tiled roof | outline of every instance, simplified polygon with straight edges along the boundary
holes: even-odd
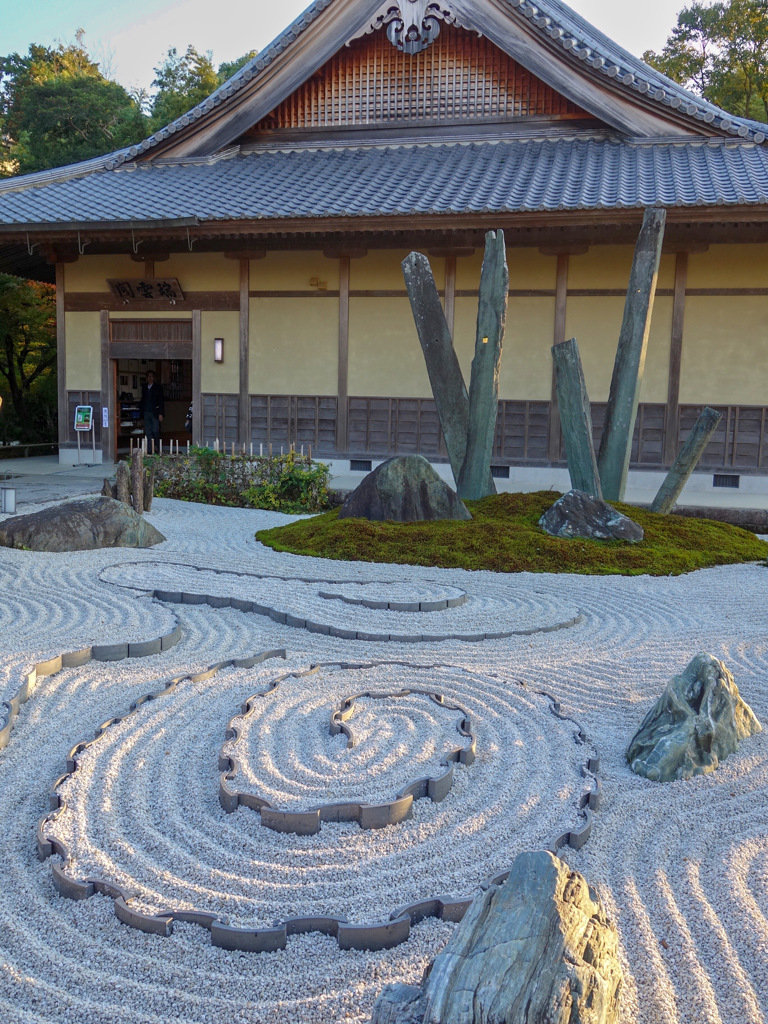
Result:
[[[34,225],[55,223],[140,222],[196,218],[200,221],[517,212],[632,208],[650,205],[679,206],[745,205],[768,203],[768,148],[739,140],[671,141],[621,141],[609,135],[547,139],[528,139],[448,145],[408,145],[335,149],[259,151],[244,155],[235,150],[217,159],[130,164],[111,171],[101,170],[83,177],[0,193],[0,224]]]

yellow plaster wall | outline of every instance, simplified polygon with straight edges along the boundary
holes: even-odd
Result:
[[[575,337],[578,342],[587,388],[591,402],[607,402],[624,308],[624,299],[620,297],[569,297],[566,312],[566,338]],[[640,400],[644,402],[665,403],[667,399],[668,373],[672,312],[672,298],[659,296],[655,301]]]
[[[201,389],[203,393],[239,393],[239,312],[201,312]],[[220,364],[214,363],[213,340],[221,336],[224,340],[224,362]]]
[[[691,289],[710,288],[768,288],[768,244],[746,244],[742,245],[713,245],[706,253],[692,254],[689,257],[687,287]]]
[[[555,289],[557,261],[555,257],[542,255],[536,247],[507,248],[507,258],[510,280],[510,290],[538,289]],[[472,257],[459,257],[456,261],[456,290],[478,290],[483,258],[483,250],[478,248]]]
[[[239,260],[227,260],[222,253],[193,253],[173,253],[167,261],[155,263],[155,276],[161,278],[177,278],[183,292],[220,291],[239,291]],[[140,269],[142,265],[134,264]],[[139,273],[132,276],[143,276]]]
[[[299,252],[278,252],[269,252],[264,259],[251,261],[250,268],[250,291],[310,291],[314,289],[309,280],[316,278],[327,284],[327,289],[331,291],[339,289],[339,260],[326,258],[321,251]]]
[[[288,394],[333,395],[337,394],[338,354],[338,299],[334,297],[318,298],[287,298],[252,298],[250,305],[249,392],[253,394]]]
[[[431,389],[408,298],[391,297],[387,298],[350,298],[349,362],[348,392],[352,396],[430,397]]]
[[[105,255],[91,256],[85,255],[73,263],[64,265],[65,292],[110,292],[107,278],[143,278],[143,265],[132,261],[128,255]]]
[[[350,259],[350,289],[354,291],[378,291],[383,290],[404,292],[406,287],[401,264],[411,250],[371,250],[365,257]],[[438,290],[443,290],[445,275],[444,269],[446,261],[442,258],[428,257]]]
[[[66,348],[66,390],[101,390],[101,336],[99,312],[67,312],[65,316]]]
[[[724,297],[688,297],[686,302],[681,369],[680,402],[687,404],[719,404],[768,405],[768,296]]]
[[[627,289],[634,253],[634,246],[592,246],[586,254],[569,257],[568,289]],[[657,287],[665,289],[674,288],[675,255],[666,253],[661,259]]]
[[[503,351],[498,395],[501,399],[546,401],[550,400],[552,375],[550,350],[554,332],[555,299],[546,297],[512,298],[508,301],[507,326]],[[477,300],[469,297],[457,297],[455,311],[454,342],[465,382],[469,385],[476,332]]]

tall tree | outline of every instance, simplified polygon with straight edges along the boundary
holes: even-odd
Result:
[[[669,77],[737,116],[768,120],[768,0],[721,0],[711,4],[694,3],[680,11],[677,22],[660,54],[649,50],[643,55],[643,59]]]
[[[3,406],[0,429],[5,439],[33,440],[55,437],[56,401],[56,328],[55,287],[0,273],[0,387],[9,399]]]
[[[3,158],[0,173],[25,173],[90,158],[141,140],[146,133],[145,120],[138,103],[118,84],[105,78],[85,47],[83,30],[77,30],[75,43],[50,48],[32,44],[24,57],[15,52],[0,59],[0,131],[3,141]]]
[[[182,116],[205,99],[256,55],[256,51],[250,51],[234,61],[221,63],[217,69],[214,65],[212,52],[201,53],[190,44],[182,55],[175,47],[169,49],[162,64],[154,69],[156,77],[152,84],[157,90],[151,108],[152,129],[157,130]]]

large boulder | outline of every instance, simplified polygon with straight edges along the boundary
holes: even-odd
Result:
[[[570,538],[574,537],[604,540],[623,540],[634,544],[643,540],[644,534],[642,527],[600,499],[593,497],[582,491],[574,489],[565,494],[549,508],[538,521],[543,530],[552,536]]]
[[[682,673],[673,677],[629,744],[627,758],[633,772],[654,781],[666,782],[714,772],[723,758],[736,751],[741,740],[761,731],[761,726],[751,709],[742,699],[732,675],[721,661],[708,653],[699,653]]]
[[[152,546],[166,539],[155,527],[124,503],[105,496],[100,496],[63,502],[35,513],[10,518],[0,523],[0,545],[39,551],[59,552],[118,547],[144,548]]]
[[[436,958],[420,988],[402,984],[385,988],[374,1006],[372,1024],[573,1024],[614,1024],[618,1019],[622,972],[617,956],[618,938],[615,926],[607,920],[599,899],[581,875],[547,851],[520,853],[505,884],[492,886],[476,898],[448,945]]]
[[[392,458],[383,463],[365,477],[355,491],[351,493],[342,506],[338,518],[362,518],[375,521],[391,521],[402,522],[444,520],[471,520],[471,515],[457,495],[439,476],[423,456],[411,455]]]

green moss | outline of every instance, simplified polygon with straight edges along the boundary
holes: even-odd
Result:
[[[637,575],[676,575],[709,566],[763,560],[768,556],[768,545],[747,531],[721,522],[668,515],[663,516],[619,503],[614,506],[641,525],[646,535],[640,544],[549,537],[537,526],[540,517],[560,495],[550,492],[500,494],[467,504],[473,516],[472,522],[376,523],[358,519],[337,520],[338,510],[255,534],[258,540],[275,550],[311,556],[352,561],[382,562],[503,572],[541,572]]]

